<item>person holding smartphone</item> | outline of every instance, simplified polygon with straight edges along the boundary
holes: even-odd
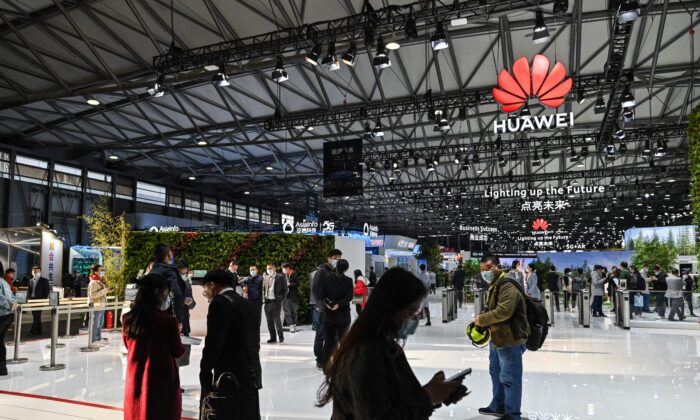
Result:
[[[392,268],[384,274],[369,297],[366,306],[342,340],[339,347],[326,367],[326,379],[319,392],[319,408],[333,402],[332,419],[337,420],[364,419],[411,420],[422,420],[430,417],[435,407],[443,403],[458,401],[467,393],[460,380],[446,382],[444,372],[437,372],[427,385],[422,386],[417,379],[399,342],[405,343],[406,339],[415,332],[418,322],[415,317],[422,309],[423,301],[427,294],[425,287],[414,275],[400,268]]]

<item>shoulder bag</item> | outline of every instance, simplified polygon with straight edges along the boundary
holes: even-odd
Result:
[[[250,356],[244,330],[241,338],[246,354],[246,361],[251,377],[250,385],[241,385],[233,373],[229,372],[222,373],[215,381],[214,388],[202,401],[200,411],[200,420],[228,420],[232,419],[241,420],[260,420],[258,390],[255,386],[257,375]],[[235,312],[239,314],[238,305],[230,296],[222,294],[230,303]]]

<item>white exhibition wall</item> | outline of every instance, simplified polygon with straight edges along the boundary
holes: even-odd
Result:
[[[354,280],[354,276],[353,273],[355,269],[359,270],[364,274],[366,270],[365,245],[365,241],[361,239],[346,237],[335,237],[335,247],[343,252],[342,258],[348,260],[350,267],[346,275]]]

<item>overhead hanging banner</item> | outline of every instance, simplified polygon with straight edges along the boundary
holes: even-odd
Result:
[[[606,189],[604,185],[594,186],[575,186],[520,189],[497,189],[489,188],[484,191],[484,197],[489,198],[498,199],[504,197],[510,198],[512,197],[521,198],[521,211],[548,212],[553,212],[565,210],[571,207],[571,203],[566,199],[561,197],[550,199],[551,196],[558,196],[565,195],[569,197],[586,197],[593,194],[600,193],[605,193]]]
[[[363,189],[362,168],[359,164],[362,160],[362,139],[349,140],[328,142],[324,143],[323,150],[324,160],[323,164],[324,184],[323,189],[324,193],[324,197],[341,197],[363,195]]]

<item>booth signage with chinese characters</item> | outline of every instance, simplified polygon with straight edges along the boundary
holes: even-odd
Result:
[[[552,187],[529,189],[496,189],[490,188],[484,191],[484,197],[489,198],[498,199],[504,197],[510,198],[512,197],[521,198],[521,211],[554,212],[564,210],[572,206],[568,200],[561,198],[553,199],[549,199],[550,196],[575,196],[584,197],[593,194],[606,192],[605,186],[599,185],[592,186],[578,186]]]
[[[331,234],[335,232],[335,222],[327,221],[320,222],[314,221],[304,220],[294,223],[291,219],[287,219],[283,225],[283,232],[289,234],[295,233],[300,234]]]
[[[49,230],[43,230],[41,238],[41,263],[40,265],[43,276],[47,278],[51,287],[55,285],[60,285],[62,271],[63,251],[63,241],[55,236]]]
[[[550,72],[550,60],[544,55],[538,54],[533,57],[532,66],[526,57],[521,57],[513,64],[512,73],[505,69],[501,71],[498,77],[498,88],[493,88],[493,97],[500,105],[501,110],[508,113],[513,113],[526,106],[530,100],[537,100],[541,105],[551,108],[557,108],[563,104],[566,96],[572,89],[573,83],[572,77],[566,78],[566,70],[562,62],[557,62]],[[515,133],[524,131],[547,130],[570,127],[574,126],[574,113],[562,113],[547,115],[530,116],[529,113],[521,113],[520,117],[513,114],[507,120],[495,121],[493,125],[494,133]]]

